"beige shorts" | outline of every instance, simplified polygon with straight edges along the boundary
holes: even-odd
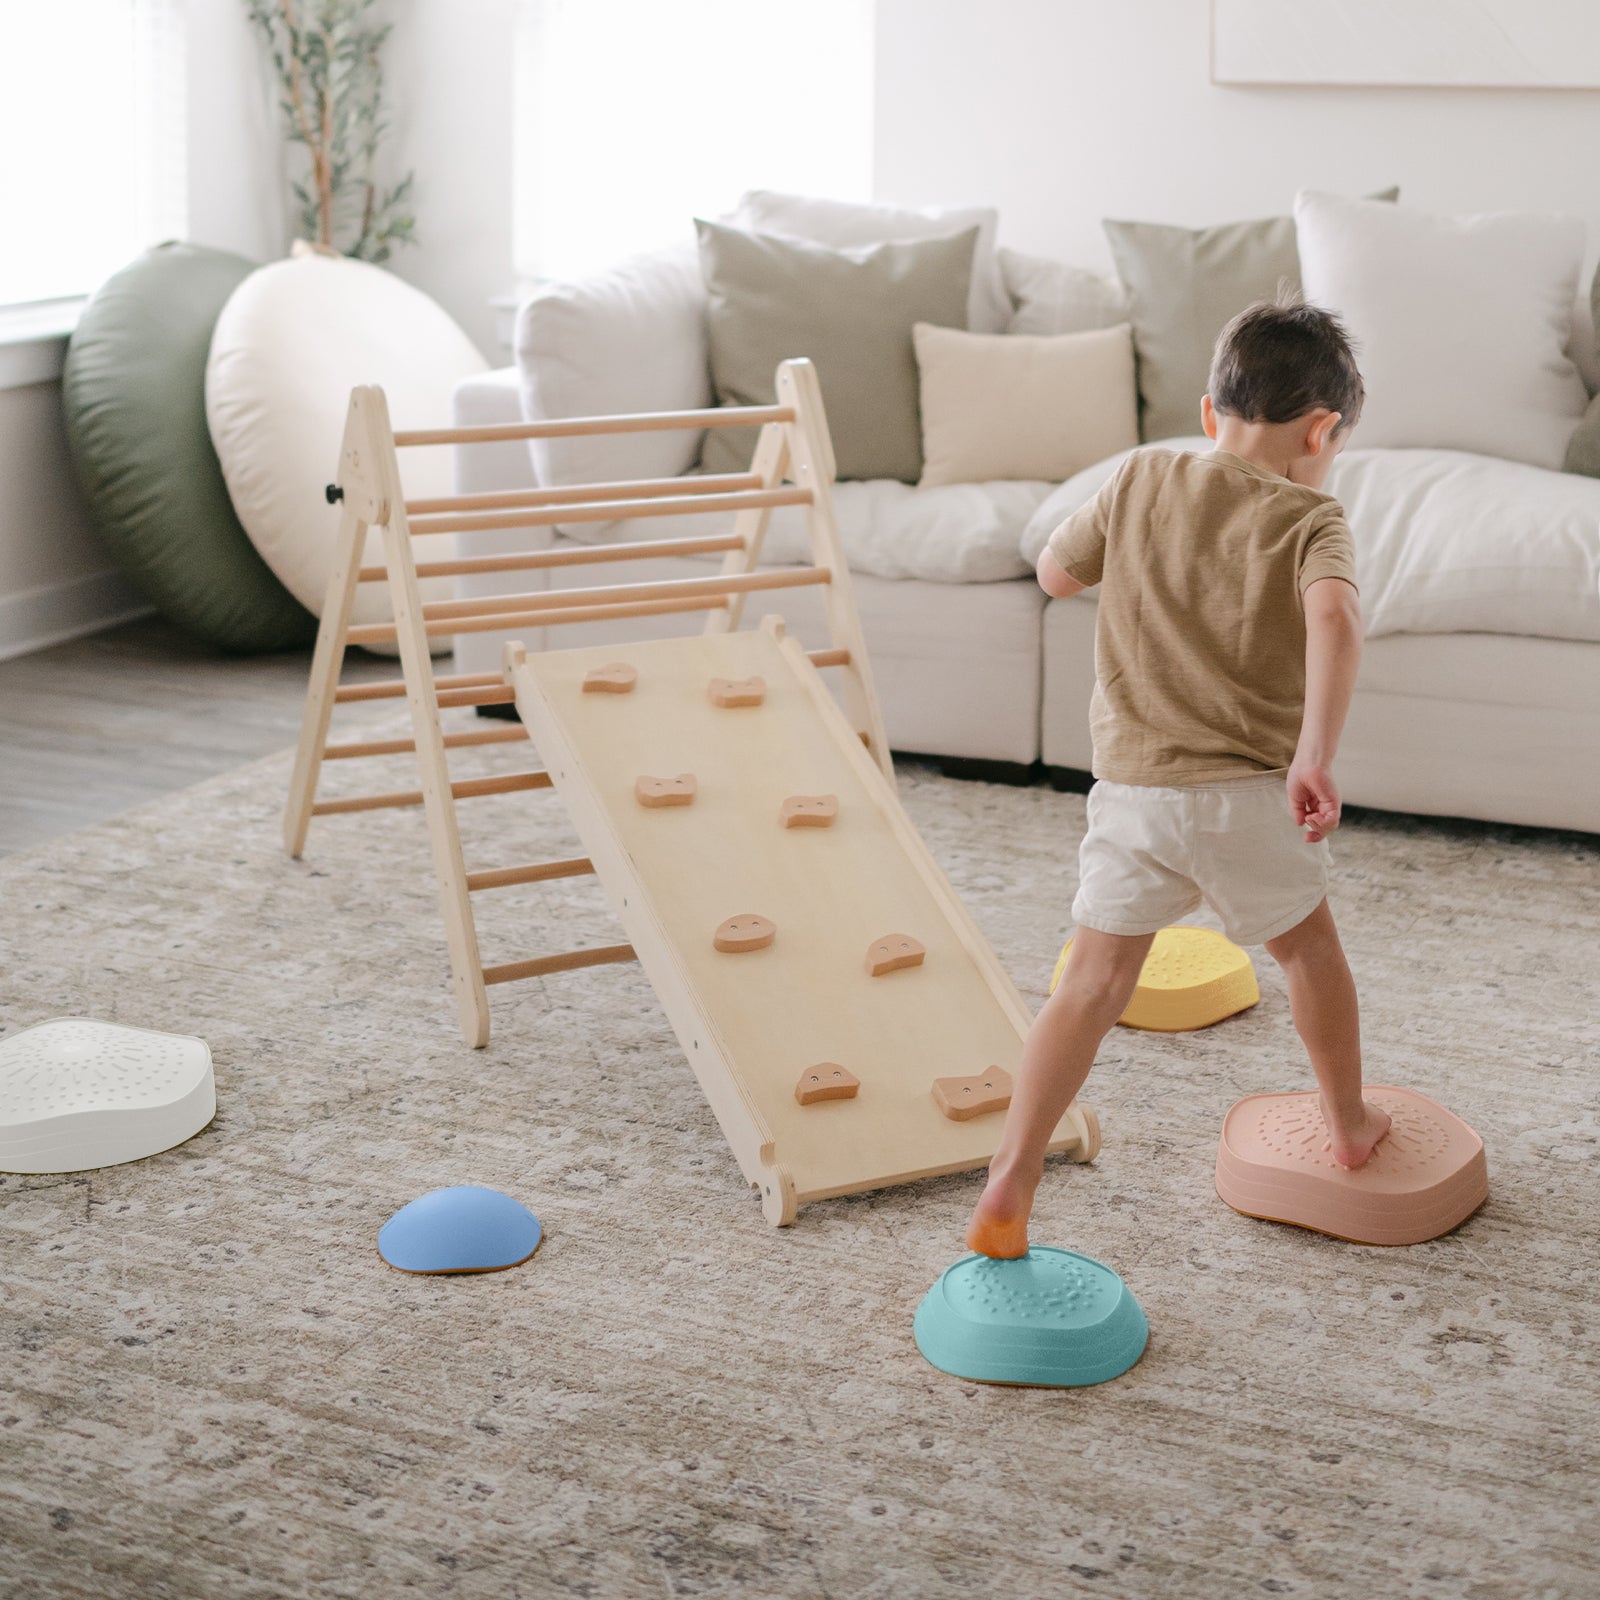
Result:
[[[1196,787],[1149,787],[1097,781],[1088,794],[1088,830],[1080,850],[1080,886],[1071,911],[1076,924],[1114,935],[1140,935],[1158,931],[1207,903],[1218,915],[1229,938],[1241,945],[1262,944],[1292,929],[1316,908],[1327,893],[1328,843],[1306,843],[1290,812],[1283,775],[1266,774],[1220,785]]]

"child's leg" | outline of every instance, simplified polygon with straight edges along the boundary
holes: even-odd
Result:
[[[1324,1118],[1330,1130],[1333,1156],[1344,1167],[1360,1167],[1389,1129],[1389,1116],[1363,1100],[1358,995],[1326,900],[1291,931],[1267,942],[1266,948],[1286,974],[1293,1018],[1321,1089]]]
[[[966,1243],[975,1251],[1004,1259],[1026,1254],[1028,1220],[1050,1138],[1065,1111],[1087,1077],[1101,1041],[1127,1007],[1155,935],[1117,936],[1079,927],[1061,981],[1036,1018],[1026,1040],[999,1147],[989,1168],[988,1181],[969,1226]]]

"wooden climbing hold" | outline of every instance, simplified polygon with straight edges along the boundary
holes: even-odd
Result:
[[[740,953],[762,949],[771,945],[775,938],[777,928],[771,920],[758,914],[747,913],[725,919],[714,932],[714,948],[725,953]]]
[[[838,816],[839,806],[837,795],[797,795],[786,797],[780,811],[780,824],[785,828],[806,827],[828,828]]]
[[[1011,1075],[999,1067],[990,1067],[987,1071],[975,1075],[946,1077],[935,1080],[932,1087],[932,1097],[942,1114],[951,1120],[964,1121],[994,1111],[1004,1110],[1009,1104],[1012,1093]]]
[[[638,674],[635,668],[625,663],[613,662],[592,670],[585,675],[582,687],[584,693],[599,693],[622,694],[631,692],[636,686]]]
[[[898,970],[922,965],[926,951],[920,942],[908,935],[900,934],[889,934],[873,942],[866,953],[866,968],[869,975],[880,976]]]
[[[801,1074],[795,1088],[795,1097],[799,1104],[806,1105],[828,1100],[856,1098],[861,1083],[854,1074],[836,1063],[824,1062],[809,1068]]]
[[[698,782],[692,773],[683,773],[674,778],[663,778],[641,775],[636,779],[635,794],[639,804],[649,808],[691,805],[696,795]]]
[[[740,679],[711,678],[708,688],[708,695],[713,705],[721,707],[741,707],[762,705],[766,691],[766,683],[760,675]]]

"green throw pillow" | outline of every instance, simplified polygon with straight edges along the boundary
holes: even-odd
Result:
[[[1591,401],[1569,441],[1563,465],[1564,471],[1600,478],[1600,394]],[[1597,270],[1591,284],[1590,305],[1598,336],[1600,336],[1600,269]]]
[[[707,289],[710,363],[719,405],[772,404],[776,366],[787,357],[809,357],[817,369],[840,479],[897,479],[915,484],[923,472],[918,377],[912,329],[918,321],[966,330],[972,261],[979,230],[974,227],[947,237],[890,243],[858,249],[837,249],[696,219],[702,268]],[[701,465],[708,473],[746,470],[755,445],[753,429],[708,429]]]
[[[256,264],[226,252],[174,241],[149,250],[106,282],[86,305],[70,342],[62,382],[68,442],[76,477],[94,526],[113,559],[162,614],[188,631],[220,647],[241,652],[276,651],[303,645],[315,637],[316,621],[285,589],[250,543],[233,509],[207,427],[204,400],[205,373],[212,332],[223,306]]]
[[[1227,321],[1254,301],[1273,298],[1284,284],[1297,291],[1301,282],[1294,218],[1278,217],[1194,229],[1149,223],[1106,220],[1102,224],[1129,302],[1134,337],[1140,397],[1140,438],[1145,441],[1196,434],[1200,430],[1199,406],[1207,384],[1214,344]],[[1393,187],[1370,198],[1395,201],[1400,191]]]

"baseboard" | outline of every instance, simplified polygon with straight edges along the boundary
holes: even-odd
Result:
[[[153,610],[146,600],[116,571],[105,571],[74,580],[0,597],[0,661],[105,629]]]
[[[943,776],[962,780],[986,782],[1015,786],[1028,786],[1036,780],[1040,771],[1038,764],[978,758],[934,757]]]
[[[1051,785],[1057,792],[1087,793],[1094,782],[1092,773],[1068,767],[1046,766],[1043,770]]]

